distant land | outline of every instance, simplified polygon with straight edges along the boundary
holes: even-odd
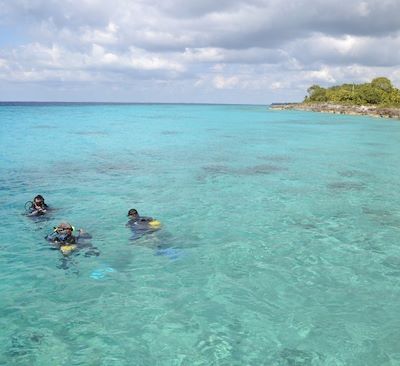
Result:
[[[400,90],[394,87],[389,79],[385,77],[380,77],[372,80],[371,83],[357,84],[345,84],[328,88],[324,88],[318,85],[314,85],[307,89],[308,94],[302,103],[273,103],[270,108],[280,110],[301,110],[317,112],[356,115],[366,115],[376,117],[393,118],[400,119]]]

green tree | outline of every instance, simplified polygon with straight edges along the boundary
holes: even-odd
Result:
[[[362,102],[362,104],[379,104],[384,101],[383,100],[383,93],[382,89],[377,88],[373,86],[369,83],[365,83],[367,84],[363,84],[357,89],[359,100],[363,101]]]
[[[400,107],[400,90],[394,87],[389,79],[385,77],[379,77],[372,80],[371,83],[355,84],[345,84],[328,88],[324,88],[318,85],[313,85],[307,90],[308,96],[304,98],[304,102],[329,102],[338,104],[363,105],[393,106]]]
[[[371,85],[375,88],[380,89],[386,92],[391,92],[391,91],[393,88],[391,81],[388,78],[384,77],[379,77],[377,78],[376,78],[371,81]]]
[[[326,93],[326,89],[317,85],[313,85],[307,89],[307,91],[309,95],[306,99],[308,100],[306,101],[323,102],[328,101],[328,99]]]

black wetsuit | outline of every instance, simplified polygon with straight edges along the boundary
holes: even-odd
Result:
[[[86,257],[91,256],[100,256],[100,251],[94,246],[89,242],[84,239],[92,239],[91,235],[87,233],[82,234],[79,232],[77,236],[71,234],[61,233],[56,231],[46,236],[45,239],[50,242],[54,244],[57,249],[62,249],[60,248],[66,245],[76,245],[76,249],[79,251],[83,249]]]
[[[32,204],[29,209],[28,212],[28,216],[38,216],[45,215],[47,210],[48,210],[48,205],[44,203],[43,202],[43,206],[37,206],[40,208],[38,209],[36,205],[32,202]]]
[[[135,240],[138,239],[144,235],[144,234],[155,231],[155,229],[150,226],[149,223],[154,220],[154,219],[150,217],[145,217],[139,216],[137,217],[129,220],[126,225],[128,227],[132,230],[132,233],[131,240]]]

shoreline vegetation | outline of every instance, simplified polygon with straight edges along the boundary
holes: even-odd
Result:
[[[323,88],[318,85],[314,85],[307,89],[308,94],[302,103],[272,103],[270,108],[277,110],[298,110],[329,113],[355,115],[363,115],[376,117],[400,119],[400,90],[394,87],[389,79],[380,76],[379,78],[373,79],[371,83],[357,84],[345,84],[328,88]]]

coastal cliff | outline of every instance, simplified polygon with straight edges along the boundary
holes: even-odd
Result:
[[[375,106],[353,105],[346,105],[327,103],[273,103],[270,107],[271,109],[280,110],[298,110],[318,112],[339,114],[358,115],[363,115],[375,117],[392,118],[400,120],[400,108],[388,108]]]

